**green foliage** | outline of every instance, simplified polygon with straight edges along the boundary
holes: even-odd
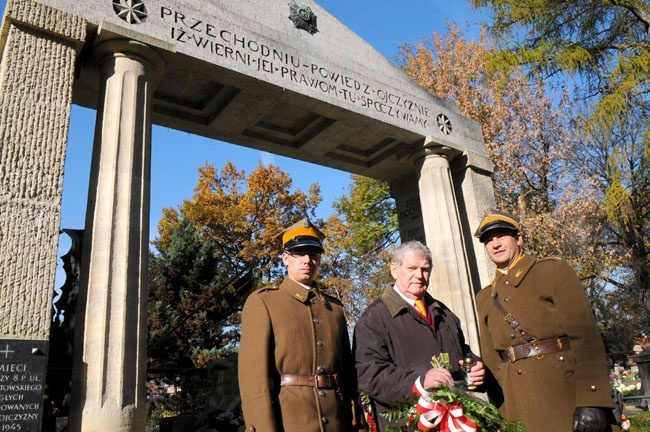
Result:
[[[352,174],[349,196],[341,196],[334,202],[334,207],[338,214],[343,216],[352,235],[347,242],[350,252],[357,256],[376,253],[395,243],[397,230],[397,215],[394,201],[390,194],[390,188],[387,182]]]
[[[642,412],[629,416],[630,424],[629,432],[650,432],[650,413]]]
[[[338,296],[345,305],[348,322],[351,327],[368,304],[381,295],[385,286],[393,281],[389,271],[390,255],[390,247],[398,240],[397,227],[397,215],[394,201],[391,196],[388,184],[379,180],[353,175],[349,189],[349,195],[339,197],[333,205],[337,213],[329,218],[326,227],[328,237],[320,273],[326,286]]]
[[[532,238],[537,250],[555,242],[557,253],[570,259],[584,279],[592,302],[605,309],[599,311],[606,332],[613,331],[605,338],[615,344],[630,344],[630,340],[621,341],[615,334],[636,325],[636,333],[650,330],[647,310],[650,306],[650,200],[648,147],[650,143],[650,32],[650,4],[645,0],[608,1],[594,0],[568,1],[558,0],[469,0],[474,6],[491,10],[492,29],[500,49],[490,53],[487,69],[507,73],[515,66],[525,67],[532,77],[540,73],[550,81],[560,82],[563,77],[575,78],[580,98],[590,105],[582,111],[586,119],[580,117],[577,111],[567,113],[566,119],[573,119],[577,134],[569,149],[572,156],[563,175],[570,174],[569,187],[562,185],[560,190],[570,191],[561,200],[551,199],[547,209],[526,207],[532,217],[524,217],[529,225],[544,227],[562,211],[580,218],[584,229],[577,225],[569,231],[563,228],[572,220],[557,221],[554,228]],[[561,237],[584,240],[583,246],[573,245]],[[495,160],[496,169],[495,178],[499,179],[499,160]],[[619,322],[614,309],[629,323]]]
[[[148,376],[149,395],[156,401],[157,410],[176,413],[190,411],[207,406],[211,390],[205,388],[206,366],[239,339],[237,322],[243,301],[231,283],[233,269],[214,242],[202,235],[201,231],[184,217],[169,232],[168,242],[163,243],[156,239],[153,243],[157,252],[150,254],[149,265],[148,332],[148,368],[160,370]],[[169,384],[181,390],[170,395],[165,390]]]
[[[493,405],[461,389],[452,389],[445,386],[435,389],[432,400],[441,401],[446,405],[461,404],[463,409],[463,414],[470,418],[476,425],[478,430],[484,432],[523,432],[525,427],[519,422],[511,422],[504,419]],[[413,397],[396,405],[394,409],[385,413],[379,413],[392,421],[402,425],[398,428],[390,427],[386,430],[396,432],[406,432],[414,429],[412,425],[417,424],[420,414],[415,408],[419,398]]]
[[[178,209],[165,209],[158,227],[160,235],[158,243],[164,247],[169,243],[171,230],[179,225],[184,217],[200,230],[203,239],[212,241],[233,270],[232,274],[255,270],[258,284],[262,286],[271,284],[284,275],[284,267],[280,261],[281,243],[278,234],[288,226],[307,216],[318,225],[314,212],[321,200],[319,187],[317,182],[310,187],[309,194],[298,189],[292,190],[292,179],[275,165],[259,165],[248,175],[229,162],[220,170],[209,164],[199,168],[199,178],[193,197],[185,200]]]
[[[158,253],[150,256],[150,275],[148,309],[149,350],[148,360],[151,367],[161,367],[190,368],[206,363],[205,351],[213,352],[238,339],[238,333],[231,327],[241,307],[241,299],[228,282],[231,277],[232,268],[219,252],[213,242],[201,239],[200,231],[187,219],[183,219],[180,226],[171,231],[171,240],[166,248],[157,241],[153,241]]]
[[[642,95],[644,104],[648,104],[646,96],[650,90],[647,78],[650,71],[650,49],[648,29],[650,22],[650,6],[646,0],[630,0],[623,2],[585,0],[569,2],[557,0],[548,1],[536,0],[469,0],[473,5],[491,10],[493,22],[492,31],[501,41],[502,49],[493,56],[490,63],[493,69],[508,69],[514,65],[524,65],[552,76],[559,72],[583,75],[586,95],[596,97],[597,108],[595,114],[598,121],[606,125],[614,121],[618,113],[626,111],[634,104],[640,101],[634,99]]]

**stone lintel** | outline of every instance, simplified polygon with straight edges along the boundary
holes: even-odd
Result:
[[[287,3],[271,9],[261,1],[189,0],[151,0],[120,4],[103,0],[37,0],[39,2],[86,19],[89,42],[114,34],[155,47],[165,58],[167,66],[154,95],[152,123],[198,135],[391,182],[410,174],[412,167],[401,156],[419,148],[425,136],[460,152],[467,149],[480,153],[485,151],[479,124],[464,117],[456,105],[428,93],[390,61],[311,0],[301,1],[317,16],[318,30],[310,33],[293,25]],[[97,110],[98,74],[96,64],[84,60],[75,83],[73,103]],[[84,54],[93,47],[84,46]]]

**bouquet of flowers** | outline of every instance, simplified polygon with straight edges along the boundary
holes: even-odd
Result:
[[[431,391],[424,390],[418,378],[414,384],[412,399],[401,404],[391,411],[382,414],[392,421],[401,424],[398,429],[393,428],[392,432],[428,431],[455,432],[523,432],[524,429],[520,422],[510,422],[501,417],[496,408],[488,402],[473,395],[462,386],[455,386],[451,388],[443,386]],[[431,363],[434,368],[439,367],[450,369],[448,354],[444,353],[433,357]]]

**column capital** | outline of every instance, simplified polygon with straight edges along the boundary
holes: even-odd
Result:
[[[112,38],[100,42],[94,47],[92,55],[100,65],[108,58],[112,57],[125,56],[136,60],[140,59],[150,65],[154,78],[158,77],[164,70],[166,66],[166,62],[162,54],[157,50],[149,45],[138,41],[122,38]]]
[[[425,158],[431,156],[437,156],[446,159],[448,162],[463,153],[458,150],[436,142],[431,139],[431,137],[426,137],[425,141],[422,147],[409,155],[408,160],[411,165],[419,169],[421,166]]]

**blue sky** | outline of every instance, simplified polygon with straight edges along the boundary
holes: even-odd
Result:
[[[151,238],[156,235],[156,227],[163,207],[176,207],[186,198],[191,197],[198,177],[197,168],[208,162],[221,169],[228,160],[248,173],[260,162],[275,164],[291,175],[295,186],[305,190],[315,181],[319,182],[324,200],[317,212],[319,217],[325,218],[332,213],[331,204],[336,197],[345,194],[350,178],[348,173],[314,165],[165,128],[154,126],[152,140]],[[477,34],[483,16],[472,10],[466,1],[420,0],[316,0],[318,4],[374,47],[391,61],[398,52],[398,47],[405,42],[414,43],[435,31],[441,33],[445,32],[445,22],[452,20],[471,35]],[[61,222],[62,228],[82,229],[84,225],[95,118],[95,111],[75,106],[72,111],[65,170]],[[62,235],[60,249],[64,254],[69,247],[69,242]],[[4,11],[6,0],[0,0],[0,7]]]

